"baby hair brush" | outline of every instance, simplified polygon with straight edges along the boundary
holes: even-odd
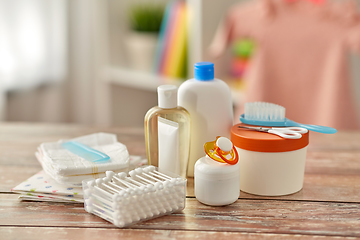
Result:
[[[302,127],[312,131],[317,132],[329,134],[333,134],[337,132],[337,130],[333,128],[324,126],[304,124],[298,123],[291,120],[285,118],[285,108],[282,106],[276,104],[264,102],[250,102],[245,104],[245,113],[240,116],[240,121],[246,124],[253,125],[261,126],[282,127]]]

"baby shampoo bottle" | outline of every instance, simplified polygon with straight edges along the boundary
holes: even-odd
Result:
[[[190,146],[190,153],[187,176],[194,176],[194,166],[196,161],[204,155],[204,149],[203,144],[212,140],[219,136],[230,138],[230,134],[233,123],[233,107],[230,89],[224,81],[214,78],[214,64],[210,62],[197,62],[194,67],[194,78],[188,80],[181,84],[178,90],[178,102],[179,106],[184,107],[189,113],[191,117]]]
[[[157,167],[161,170],[174,173],[185,178],[186,176],[189,156],[190,144],[190,116],[187,110],[177,105],[177,87],[174,85],[162,85],[157,88],[158,96],[158,106],[153,107],[146,113],[144,122],[145,124],[145,138],[148,162],[149,164]]]

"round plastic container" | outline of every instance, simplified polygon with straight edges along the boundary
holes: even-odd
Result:
[[[194,181],[195,195],[198,201],[207,205],[215,206],[219,206],[231,204],[237,200],[240,194],[240,186],[239,177],[240,179],[239,163],[232,165],[225,163],[221,163],[214,160],[206,156],[204,156],[197,161],[195,165],[194,177]]]
[[[256,195],[271,196],[276,196],[292,194],[301,190],[303,185],[307,147],[309,140],[309,132],[305,133],[300,139],[285,139],[273,134],[238,128],[239,125],[246,125],[244,124],[237,124],[231,128],[231,140],[235,146],[239,154],[240,176],[240,189],[245,192]]]

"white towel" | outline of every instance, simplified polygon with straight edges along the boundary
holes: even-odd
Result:
[[[129,166],[129,154],[125,145],[117,141],[116,136],[117,135],[105,133],[98,133],[67,140],[60,140],[57,142],[42,143],[35,154],[46,173],[52,177],[60,183],[81,184],[81,181],[88,178],[94,178],[103,177],[106,171],[110,170],[115,172],[126,171]],[[107,162],[101,163],[95,163],[87,160],[69,151],[61,146],[61,144],[66,141],[75,141],[95,149],[108,155],[111,159]]]

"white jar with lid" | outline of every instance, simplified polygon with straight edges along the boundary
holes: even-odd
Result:
[[[234,202],[239,198],[240,192],[240,176],[239,163],[232,165],[225,163],[221,163],[211,159],[207,156],[204,156],[197,161],[195,165],[194,177],[194,181],[195,195],[198,201],[207,205],[216,206],[228,205]]]
[[[256,131],[251,131],[238,127],[242,125],[246,125],[241,123],[233,126],[231,130],[231,140],[239,153],[240,176],[240,185],[241,191],[255,195],[268,196],[278,196],[291,194],[300,191],[303,186],[307,147],[309,143],[309,132],[302,134],[301,139],[286,139],[273,134]]]

